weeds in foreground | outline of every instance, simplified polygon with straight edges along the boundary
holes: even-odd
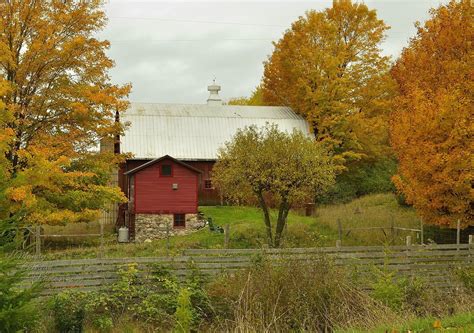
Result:
[[[216,278],[211,282],[205,282],[197,270],[185,280],[177,280],[162,266],[151,267],[151,277],[146,284],[141,277],[145,272],[139,270],[137,265],[126,265],[120,272],[120,279],[109,291],[86,293],[67,292],[53,297],[48,320],[56,323],[55,327],[44,325],[43,332],[72,331],[86,327],[91,332],[150,332],[155,331],[186,332],[383,332],[401,328],[425,327],[428,323],[453,314],[461,316],[459,320],[441,320],[442,325],[474,327],[474,317],[462,317],[462,313],[472,313],[474,306],[472,294],[466,287],[450,292],[428,287],[421,279],[408,279],[383,271],[369,277],[371,284],[350,273],[348,269],[335,265],[333,261],[322,255],[313,257],[311,261],[301,260],[279,260],[261,255],[254,258],[252,266],[234,274],[226,274]],[[419,317],[425,317],[426,321],[415,321]]]
[[[218,323],[219,330],[226,331],[239,331],[278,332],[297,331],[326,332],[331,331],[338,327],[347,327],[358,325],[365,327],[371,327],[382,318],[399,318],[396,313],[371,297],[355,285],[341,268],[334,266],[330,260],[321,257],[309,263],[294,261],[281,261],[278,265],[274,265],[267,261],[262,261],[247,271],[231,276],[226,276],[209,285],[208,290],[216,310],[220,310],[220,318],[225,318]]]
[[[276,265],[264,259],[255,261],[254,267],[234,275],[223,276],[206,287],[218,316],[211,326],[217,331],[246,332],[286,332],[290,331],[305,332],[331,332],[336,330],[368,332],[382,324],[389,331],[397,326],[409,327],[416,318],[426,317],[433,320],[455,314],[470,313],[474,310],[473,293],[463,286],[453,290],[447,290],[431,287],[420,278],[408,278],[383,270],[365,277],[349,274],[350,271],[334,265],[331,260],[322,256],[310,262],[300,261],[281,261]]]
[[[93,292],[63,292],[55,296],[50,300],[49,309],[50,320],[54,322],[54,326],[47,331],[68,332],[83,332],[85,327],[102,332],[108,332],[117,326],[125,325],[123,318],[129,318],[129,321],[139,323],[143,327],[151,329],[159,327],[164,331],[189,332],[191,327],[198,326],[202,318],[209,317],[210,308],[201,289],[201,285],[193,278],[186,281],[179,281],[161,268],[155,266],[148,282],[143,284],[143,273],[138,270],[136,264],[129,264],[119,270],[119,279],[110,290]]]

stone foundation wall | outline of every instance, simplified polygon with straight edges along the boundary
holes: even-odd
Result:
[[[170,236],[183,235],[189,234],[202,228],[206,225],[206,221],[199,218],[198,214],[185,214],[185,228],[173,228],[173,214],[136,214],[135,219],[135,242],[143,242],[149,240],[166,238],[168,228]]]

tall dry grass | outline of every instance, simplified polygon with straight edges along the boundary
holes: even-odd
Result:
[[[398,315],[387,307],[371,298],[367,293],[360,289],[342,269],[334,266],[330,261],[323,257],[311,264],[293,261],[281,261],[277,266],[263,260],[247,271],[222,278],[209,285],[208,291],[217,313],[220,318],[211,330],[235,332],[330,332],[337,328],[362,327],[369,328],[378,324],[382,321],[399,319]]]
[[[244,271],[233,274],[224,275],[210,283],[206,288],[216,316],[205,331],[218,332],[326,332],[342,331],[367,332],[380,327],[393,327],[406,324],[421,317],[441,318],[455,314],[470,313],[474,311],[474,295],[469,283],[460,284],[454,289],[442,289],[432,286],[421,277],[408,277],[391,274],[388,280],[389,271],[379,275],[369,271],[359,274],[350,267],[336,266],[331,259],[321,255],[310,262],[295,260],[268,261],[264,256],[256,257],[254,265]]]
[[[383,193],[364,196],[345,204],[322,206],[316,208],[316,212],[315,223],[327,226],[334,230],[338,230],[338,219],[341,223],[344,231],[343,236],[343,244],[348,245],[380,245],[387,244],[392,241],[392,235],[390,229],[392,223],[396,227],[415,229],[419,229],[421,222],[414,209],[410,207],[400,206],[394,194],[390,193]],[[394,235],[396,244],[404,244],[406,236],[411,235],[413,242],[420,242],[419,235],[415,232],[397,230]],[[362,230],[358,231],[354,230],[347,234],[347,230],[361,227],[385,227],[385,234],[381,229],[373,230]]]

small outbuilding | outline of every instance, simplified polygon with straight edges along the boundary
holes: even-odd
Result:
[[[198,189],[201,171],[189,165],[170,156],[165,156],[152,160],[123,174],[127,177],[128,189],[127,196],[129,200],[128,207],[129,225],[135,236],[135,240],[140,242],[149,239],[163,238],[169,235],[185,234],[205,226],[205,222],[199,219],[198,210]]]

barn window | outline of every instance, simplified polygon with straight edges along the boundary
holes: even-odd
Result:
[[[162,164],[160,170],[160,175],[163,176],[172,176],[172,166],[168,164]]]
[[[204,189],[210,189],[214,188],[212,186],[212,180],[210,179],[206,179],[204,182]]]
[[[185,226],[185,214],[174,214],[173,227],[180,228],[184,228]]]

